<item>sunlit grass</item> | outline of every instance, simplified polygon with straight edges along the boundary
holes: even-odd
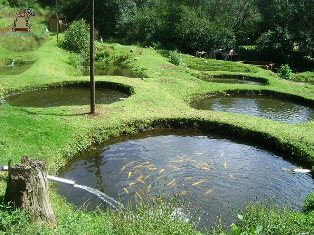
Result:
[[[219,130],[241,138],[249,138],[292,155],[295,160],[305,160],[309,165],[314,165],[314,121],[296,125],[290,125],[243,115],[195,110],[189,106],[189,101],[197,96],[229,90],[267,90],[296,95],[313,100],[313,85],[295,83],[280,79],[273,73],[256,67],[232,62],[208,60],[207,64],[203,60],[183,55],[183,61],[188,67],[174,65],[152,48],[142,48],[135,46],[125,46],[118,44],[109,44],[117,51],[131,54],[127,61],[128,65],[145,75],[141,78],[130,78],[114,76],[96,76],[96,80],[114,82],[133,87],[135,93],[124,101],[96,107],[97,115],[93,116],[87,115],[90,106],[83,106],[43,108],[19,108],[0,104],[0,164],[7,164],[8,159],[12,158],[16,164],[22,156],[26,155],[46,161],[50,173],[54,174],[75,154],[95,142],[99,142],[120,134],[133,133],[140,129],[144,129],[160,123],[171,126],[196,127],[206,130]],[[111,212],[107,214],[89,213],[71,208],[59,197],[52,193],[53,205],[59,224],[54,230],[45,229],[42,233],[59,234],[166,234],[197,234],[192,225],[173,222],[168,218],[150,217],[145,209],[141,212],[129,212],[124,215]],[[32,50],[19,52],[9,50],[0,45],[0,59],[6,63],[13,59],[37,61],[29,69],[18,75],[0,76],[0,96],[16,91],[45,86],[55,83],[71,81],[86,81],[90,78],[74,76],[76,70],[68,63],[69,53],[58,48],[55,36]],[[219,76],[243,74],[254,77],[260,77],[269,81],[267,86],[241,84],[215,84],[200,80],[190,72],[193,66],[195,72],[204,72]],[[31,228],[27,220],[21,219],[19,212],[10,218],[6,211],[1,210],[0,231],[9,231],[14,229],[30,234],[28,228],[40,232],[40,227]],[[291,218],[304,219],[308,218],[313,219],[313,215],[305,215],[292,211]],[[286,222],[280,219],[280,223],[285,225],[288,231],[295,231],[292,219]],[[253,225],[260,223],[259,216],[248,211],[248,217],[257,218]],[[2,179],[1,188],[2,196],[6,184]],[[249,221],[243,225],[243,232],[246,225],[253,224]],[[136,216],[143,219],[132,219]]]

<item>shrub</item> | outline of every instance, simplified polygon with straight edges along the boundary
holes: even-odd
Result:
[[[305,199],[303,207],[303,212],[307,213],[311,211],[314,211],[314,191],[310,193],[310,195],[309,193]]]
[[[279,76],[284,79],[290,80],[292,76],[292,71],[289,66],[288,64],[284,64],[286,65],[281,65],[281,66],[278,71]]]
[[[293,53],[293,49],[294,47],[293,45],[294,41],[293,37],[289,31],[286,27],[282,28],[283,27],[277,27],[273,30],[270,30],[262,34],[261,35],[256,42],[257,44],[257,48],[263,57],[264,60],[276,61],[278,63],[286,63],[290,62],[290,58]]]
[[[83,51],[88,49],[89,43],[89,28],[85,21],[86,20],[80,19],[82,20],[74,21],[65,32],[63,41],[61,43],[61,47],[67,50],[80,53]]]
[[[178,66],[182,64],[183,63],[181,54],[177,51],[170,51],[169,54],[169,58],[171,63]]]

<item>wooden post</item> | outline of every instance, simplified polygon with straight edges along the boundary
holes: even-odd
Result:
[[[20,208],[25,211],[29,213],[33,221],[40,221],[45,223],[50,226],[56,226],[56,221],[49,199],[48,191],[47,174],[43,161],[31,160],[26,157],[22,157],[21,164],[17,164],[9,167],[9,172],[7,186],[4,200],[6,203],[10,203],[16,208]]]
[[[95,113],[95,89],[94,66],[94,0],[91,0],[91,13],[90,32],[90,113],[93,114]]]
[[[59,41],[59,36],[58,38],[59,30],[59,22],[58,11],[57,7],[58,9],[58,1],[56,0],[55,5],[56,11],[57,25],[57,44]]]

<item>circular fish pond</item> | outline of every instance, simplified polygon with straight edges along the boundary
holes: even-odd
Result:
[[[67,87],[59,87],[28,91],[6,97],[5,98],[5,102],[13,106],[32,107],[48,107],[65,106],[88,105],[90,101],[90,90],[88,87],[71,86]],[[96,88],[96,103],[101,104],[109,104],[129,96],[125,93],[117,90],[112,89],[100,88]]]
[[[233,95],[231,96],[215,96],[203,98],[192,103],[191,106],[197,109],[217,111],[236,113],[251,115],[261,117],[292,124],[310,121],[314,118],[314,111],[311,107],[302,105],[291,101],[265,96],[247,96]]]
[[[59,190],[71,203],[91,209],[95,208],[101,204],[106,207],[108,205],[92,194],[81,190],[86,188],[92,193],[94,188],[104,193],[104,197],[112,203],[119,199],[124,205],[130,203],[134,205],[138,200],[142,201],[150,200],[155,196],[161,196],[165,198],[179,197],[177,208],[181,215],[197,223],[199,228],[210,228],[215,222],[217,216],[221,216],[225,223],[230,224],[234,217],[249,201],[254,202],[259,201],[299,209],[305,196],[313,189],[313,180],[310,174],[292,174],[291,170],[297,167],[279,156],[255,146],[241,142],[193,131],[181,130],[156,130],[128,137],[123,137],[112,140],[100,148],[93,148],[78,157],[68,164],[59,175],[64,178],[74,180],[81,187],[75,187],[65,184],[59,184]]]

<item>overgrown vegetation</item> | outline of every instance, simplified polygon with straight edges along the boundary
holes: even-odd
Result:
[[[308,195],[307,196],[305,199],[305,201],[303,207],[303,211],[306,213],[314,213],[314,192],[313,192]]]
[[[290,80],[292,76],[292,71],[289,66],[288,64],[284,64],[286,65],[281,65],[279,69],[278,68],[278,73],[281,78],[285,79]]]
[[[182,55],[177,51],[170,51],[169,54],[169,59],[172,64],[179,66],[183,64]]]
[[[39,36],[35,34],[28,34],[26,35],[22,33],[7,33],[5,34],[0,36],[0,41],[4,48],[10,51],[14,51],[18,52],[22,51],[33,50],[37,48],[45,39],[45,37],[43,36]]]
[[[84,20],[80,19],[82,20],[75,21],[71,24],[67,30],[65,31],[63,40],[60,45],[65,49],[74,52],[81,53],[88,50],[89,46],[89,27]]]
[[[313,218],[314,214],[310,215],[306,215],[286,209],[279,209],[272,206],[256,205],[248,205],[245,209],[243,214],[238,214],[238,218],[236,223],[231,226],[231,231],[226,233],[232,235],[243,235],[282,234],[292,235],[299,234],[310,234],[313,230],[314,226],[314,222]],[[218,227],[214,233],[215,234],[227,234],[220,228]]]
[[[129,65],[130,60],[136,58],[130,51],[120,51],[111,46],[106,45],[102,43],[96,43],[95,52],[95,70],[97,75],[101,75],[103,71],[107,71],[109,68],[112,69],[116,68],[117,69],[122,69],[126,68],[130,69],[128,63]],[[71,53],[68,58],[68,63],[74,67],[76,72],[74,73],[77,75],[87,75],[89,72],[89,50],[82,50],[80,53]],[[134,74],[138,73],[138,76],[142,77],[141,71],[136,71],[136,69],[133,69]]]
[[[213,60],[198,58],[183,54],[172,60],[177,64],[181,61],[188,67],[171,65],[168,56],[164,57],[153,48],[145,48],[104,43],[97,44],[96,63],[102,65],[125,64],[142,73],[144,79],[110,76],[97,76],[96,80],[122,84],[133,88],[134,94],[127,99],[108,105],[96,105],[97,116],[85,115],[90,111],[88,106],[55,107],[47,108],[14,107],[7,104],[0,104],[0,164],[5,165],[10,157],[15,163],[19,161],[21,156],[26,155],[46,161],[50,175],[54,174],[76,153],[96,142],[101,142],[111,137],[146,129],[164,122],[166,126],[198,128],[208,131],[222,131],[241,138],[254,139],[265,146],[284,152],[296,161],[301,160],[309,165],[314,165],[314,121],[293,125],[236,114],[195,110],[189,106],[189,101],[198,96],[215,93],[249,91],[291,94],[305,100],[313,100],[314,87],[310,84],[296,83],[278,78],[275,73],[253,66],[234,62]],[[148,209],[144,204],[135,211],[116,212],[112,211],[100,212],[89,212],[72,208],[51,187],[51,196],[58,223],[57,228],[48,228],[30,222],[27,215],[1,204],[0,209],[0,233],[9,234],[194,234],[200,234],[192,224],[186,224],[171,217],[173,205],[156,204]],[[234,22],[224,15],[231,13],[229,8],[224,11],[218,11],[223,5],[208,9],[203,8],[196,2],[184,2],[183,7],[177,2],[165,1],[156,8],[155,2],[143,2],[143,9],[137,7],[138,1],[108,1],[99,3],[100,13],[105,7],[116,10],[103,15],[102,29],[122,37],[122,32],[117,32],[116,25],[112,21],[128,24],[133,16],[129,11],[137,10],[136,16],[142,28],[136,26],[134,30],[142,29],[142,35],[132,34],[145,39],[144,44],[154,42],[157,34],[169,40],[173,37],[180,36],[179,44],[170,46],[192,50],[208,40],[206,32],[198,33],[197,26],[203,24],[202,29],[208,26],[203,12],[213,11],[213,19],[225,19],[221,24],[228,29],[219,36],[210,38],[212,44],[216,40],[223,45],[232,45],[234,32],[225,26]],[[1,75],[0,84],[0,97],[13,92],[76,81],[87,81],[87,77],[71,76],[82,63],[77,56],[80,52],[73,53],[70,57],[72,61],[69,66],[69,53],[57,47],[56,37],[52,37],[34,50],[10,51],[0,44],[0,62],[6,64],[14,59],[25,61],[30,58],[36,62],[29,69],[18,75]],[[242,211],[232,227],[217,226],[215,230],[208,232],[214,234],[304,234],[313,232],[313,193],[305,199],[304,213],[266,206],[252,205]],[[257,78],[267,82],[267,86],[241,84],[226,84],[210,83],[197,79],[193,74],[201,74],[213,76],[236,76]],[[181,34],[172,34],[169,28],[161,34],[157,33],[167,16],[170,22],[178,20],[176,27],[183,25]],[[255,22],[260,20],[260,15],[254,10],[253,15],[258,17],[249,18],[240,31],[251,29],[255,32]],[[314,73],[307,72],[292,76],[292,79],[310,79]],[[5,177],[0,176],[0,195],[4,194],[6,184]],[[85,5],[79,0],[69,11],[73,13]],[[186,35],[188,42],[197,41],[192,48],[185,48],[184,39]],[[242,6],[243,2],[231,1],[229,7]],[[155,11],[163,15],[155,22]],[[122,15],[127,18],[114,18],[115,14]],[[61,1],[64,10],[68,2]],[[204,18],[195,19],[201,12]],[[170,10],[164,13],[162,7]],[[242,35],[236,33],[236,40]],[[188,21],[188,16],[195,18]],[[260,36],[255,34],[254,40]],[[187,34],[182,33],[187,28]],[[226,41],[220,39],[226,36]],[[186,22],[179,22],[184,18]],[[190,11],[187,15],[181,14]]]

